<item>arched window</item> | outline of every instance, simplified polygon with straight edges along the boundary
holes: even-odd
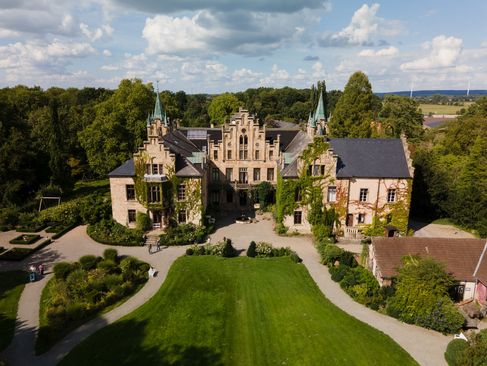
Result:
[[[239,158],[240,160],[244,160],[248,159],[248,136],[246,135],[241,135],[239,138]]]

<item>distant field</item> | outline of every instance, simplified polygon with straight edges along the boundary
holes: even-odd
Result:
[[[419,108],[423,111],[421,112],[425,115],[428,115],[429,113],[436,114],[457,114],[460,110],[462,108],[466,108],[472,103],[468,102],[461,106],[442,105],[430,104],[420,104]]]

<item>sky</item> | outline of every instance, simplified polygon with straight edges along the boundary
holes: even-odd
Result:
[[[0,0],[0,87],[22,85],[48,87],[82,87],[86,86],[116,88],[122,78],[138,78],[146,82],[159,83],[159,90],[185,91],[189,93],[216,93],[262,87],[308,87],[320,80],[326,80],[328,90],[342,89],[353,72],[360,70],[367,74],[375,92],[435,89],[466,89],[470,82],[470,89],[487,89],[487,1],[419,0],[370,2],[346,0],[249,0],[243,1],[225,0]]]

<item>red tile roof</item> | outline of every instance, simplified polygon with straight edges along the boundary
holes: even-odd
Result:
[[[456,280],[461,281],[473,281],[477,278],[487,285],[487,257],[487,249],[486,239],[438,238],[404,237],[385,238],[387,237],[378,237],[371,240],[373,245],[378,268],[383,278],[390,278],[397,275],[397,269],[403,265],[402,260],[403,257],[409,255],[424,257],[430,257],[444,264],[446,268],[447,272],[451,273]]]

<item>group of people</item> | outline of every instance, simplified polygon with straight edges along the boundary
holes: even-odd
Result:
[[[41,263],[36,267],[35,265],[31,265],[29,268],[29,278],[30,282],[32,282],[36,281],[38,277],[40,277],[44,276],[45,268],[45,266]]]
[[[160,237],[156,242],[155,248],[156,246],[156,252],[159,252],[161,248]],[[149,254],[152,254],[152,250],[153,246],[151,242],[150,244],[149,242],[148,249]]]

